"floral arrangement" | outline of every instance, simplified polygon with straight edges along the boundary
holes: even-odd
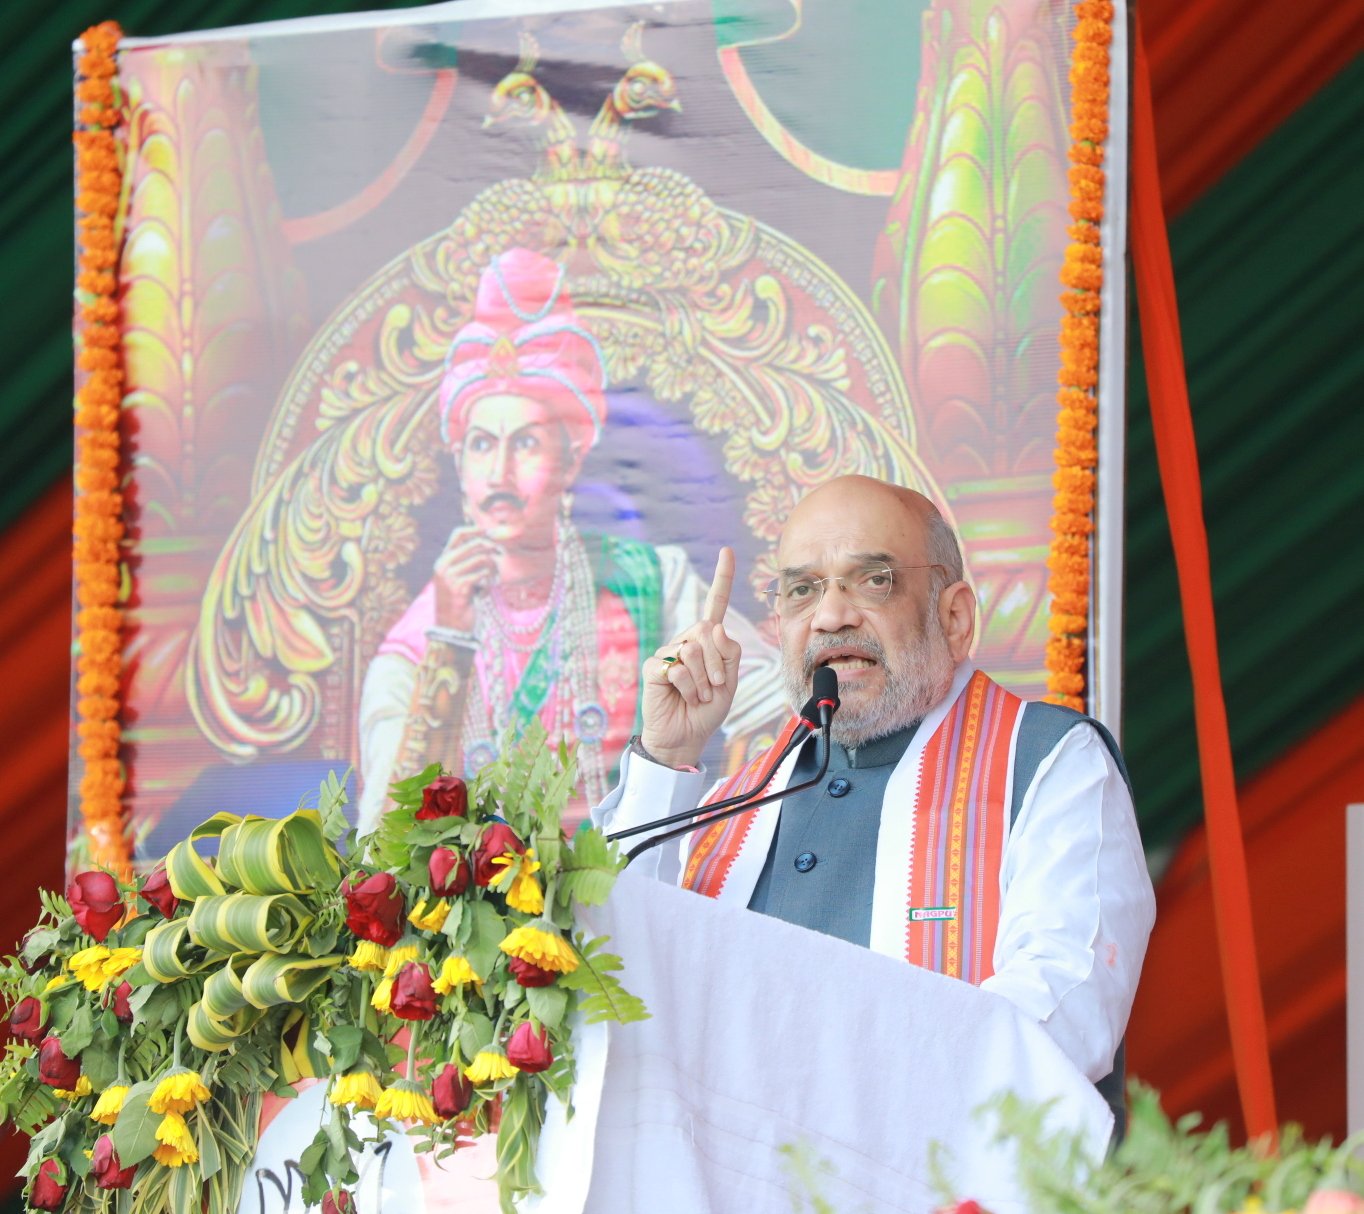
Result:
[[[124,532],[120,474],[122,456],[119,424],[124,378],[119,316],[117,271],[122,234],[121,205],[125,152],[116,130],[121,120],[121,101],[117,80],[117,49],[122,36],[117,23],[105,22],[84,31],[75,96],[79,106],[74,140],[76,159],[78,349],[76,359],[80,385],[75,398],[75,508],[73,550],[77,641],[76,650],[78,751],[83,763],[78,802],[85,825],[84,842],[93,861],[126,876],[129,853],[122,808],[124,773],[120,760],[121,602],[123,590],[120,545]]]
[[[319,790],[318,805],[277,820],[220,813],[199,826],[145,879],[130,884],[100,870],[77,873],[63,897],[44,892],[42,917],[0,972],[13,1038],[0,1062],[0,1116],[33,1138],[23,1173],[28,1207],[43,1210],[108,1210],[111,1190],[132,1190],[119,1214],[234,1213],[256,1146],[262,1092],[291,1096],[300,1078],[326,1078],[328,1116],[300,1160],[306,1201],[334,1214],[350,1211],[361,1139],[404,1127],[440,1159],[473,1136],[495,1130],[503,1210],[535,1186],[534,1157],[547,1097],[567,1098],[573,1075],[570,1021],[644,1018],[648,1012],[615,978],[621,962],[574,930],[573,905],[604,902],[621,865],[614,848],[586,823],[569,839],[560,818],[576,782],[571,755],[551,749],[538,726],[467,785],[435,766],[391,788],[396,805],[372,835],[357,840],[344,818],[345,786],[332,774]]]
[[[1276,1151],[1259,1142],[1233,1148],[1224,1124],[1199,1132],[1200,1115],[1192,1114],[1173,1122],[1162,1111],[1157,1093],[1135,1081],[1129,1087],[1129,1126],[1124,1142],[1100,1165],[1094,1166],[1079,1135],[1045,1129],[1045,1111],[1006,1094],[986,1108],[996,1121],[996,1137],[1016,1146],[1020,1179],[1035,1214],[1364,1214],[1364,1135],[1337,1145],[1329,1139],[1309,1142],[1296,1125],[1283,1128]],[[962,1191],[950,1178],[950,1146],[935,1156],[936,1185],[943,1195]],[[945,1203],[939,1214],[989,1214],[970,1199]]]
[[[1100,316],[1104,266],[1101,237],[1106,181],[1104,167],[1110,97],[1110,49],[1114,8],[1110,0],[1080,0],[1075,6],[1074,48],[1069,76],[1071,88],[1069,241],[1061,271],[1063,316],[1061,323],[1056,461],[1048,587],[1052,597],[1046,658],[1049,700],[1083,711],[1090,583],[1090,542],[1098,457],[1096,438]]]

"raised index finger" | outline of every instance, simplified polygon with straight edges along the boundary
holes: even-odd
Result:
[[[703,617],[706,622],[714,624],[722,623],[726,612],[734,579],[735,565],[735,555],[732,548],[725,546],[720,549],[712,584],[708,593]]]

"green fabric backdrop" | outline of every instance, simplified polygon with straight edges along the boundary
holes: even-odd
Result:
[[[1357,622],[1364,580],[1356,537],[1364,511],[1364,478],[1356,467],[1364,451],[1364,206],[1364,62],[1355,61],[1173,224],[1172,239],[1204,482],[1231,728],[1239,775],[1251,775],[1364,691],[1364,634]],[[9,525],[70,466],[71,266],[70,40],[86,26],[115,12],[128,32],[153,34],[336,11],[398,7],[255,0],[12,3],[0,15],[6,70],[0,76],[0,208],[4,391],[0,396],[0,527]],[[1189,683],[1167,530],[1156,472],[1138,350],[1133,350],[1130,400],[1125,748],[1137,783],[1139,809],[1149,845],[1169,844],[1201,817]]]

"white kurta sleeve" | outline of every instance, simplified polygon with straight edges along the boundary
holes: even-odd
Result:
[[[1007,841],[1001,869],[1001,912],[993,959],[994,973],[980,988],[1002,995],[1038,1022],[1092,1082],[1109,1074],[1129,1016],[1155,912],[1154,896],[1127,786],[1099,734],[1086,724],[1070,730],[1040,765]]]
[[[371,660],[363,681],[359,712],[361,785],[357,818],[359,833],[363,834],[374,829],[382,812],[402,739],[408,712],[416,686],[417,667],[405,657],[394,653],[380,653]]]
[[[705,791],[706,779],[704,768],[694,772],[681,771],[649,761],[627,749],[621,757],[619,783],[592,812],[592,822],[607,834],[692,809],[699,803]],[[632,870],[675,884],[680,880],[683,849],[690,836],[685,835],[650,849],[630,864]],[[626,852],[657,832],[646,832],[618,842]]]

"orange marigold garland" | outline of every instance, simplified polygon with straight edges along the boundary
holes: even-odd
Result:
[[[1105,174],[1102,168],[1108,131],[1110,47],[1114,9],[1109,0],[1081,0],[1076,7],[1075,48],[1070,68],[1071,100],[1070,239],[1059,278],[1067,290],[1060,298],[1066,313],[1061,324],[1056,463],[1048,585],[1052,600],[1046,656],[1049,700],[1083,711],[1090,583],[1090,539],[1094,528],[1100,293],[1104,281],[1099,227],[1104,215]]]
[[[91,860],[126,877],[130,867],[130,851],[123,815],[124,774],[120,758],[121,624],[121,542],[124,534],[119,474],[121,457],[119,422],[124,380],[117,288],[122,167],[116,129],[121,117],[116,85],[116,54],[122,31],[114,22],[104,22],[83,33],[75,96],[81,107],[75,132],[78,265],[76,296],[79,305],[78,388],[75,399],[75,507],[73,549],[76,604],[78,753],[83,765],[79,799]]]

